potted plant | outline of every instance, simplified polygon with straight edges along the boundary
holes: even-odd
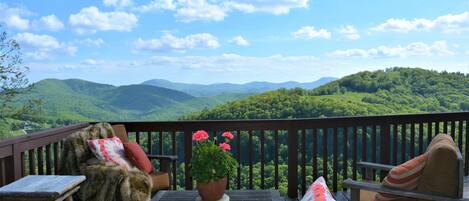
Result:
[[[222,135],[224,141],[218,144],[215,137],[214,140],[210,140],[208,133],[202,130],[199,130],[193,134],[192,139],[195,143],[193,150],[193,156],[191,162],[191,169],[192,175],[197,185],[197,189],[202,200],[205,201],[215,201],[222,198],[227,184],[227,176],[233,172],[237,165],[237,161],[235,160],[230,152],[231,148],[229,143],[233,138],[233,134],[230,132],[224,132]]]

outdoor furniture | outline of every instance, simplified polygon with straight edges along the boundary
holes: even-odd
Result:
[[[230,197],[230,201],[285,201],[285,199],[280,196],[279,191],[275,190],[228,190],[224,193]],[[183,201],[195,201],[198,196],[199,196],[197,190],[183,191],[163,191],[158,192],[152,199],[151,201],[176,201],[174,200]]]
[[[1,188],[0,189],[0,200],[5,201],[60,201],[65,200],[69,201],[73,200],[72,195],[80,189],[80,184],[86,179],[85,176],[63,176],[41,175],[31,175],[23,178]]]
[[[469,178],[464,176],[464,163],[460,151],[456,148],[457,161],[455,161],[457,170],[456,179],[457,197],[450,197],[439,195],[432,193],[424,192],[413,190],[413,191],[387,187],[380,184],[382,183],[371,182],[372,176],[374,171],[379,171],[388,172],[395,166],[365,162],[361,162],[357,163],[357,167],[365,169],[365,181],[357,181],[350,179],[345,180],[343,184],[345,188],[350,188],[350,195],[348,192],[344,192],[345,197],[349,200],[353,201],[368,200],[372,201],[374,197],[375,193],[384,193],[404,197],[418,199],[448,201],[455,200],[469,200]],[[448,176],[446,175],[434,175],[435,178]],[[439,163],[442,161],[437,161],[435,162]]]
[[[96,158],[88,144],[88,140],[94,139],[111,138],[116,136],[116,133],[122,132],[126,134],[124,127],[119,131],[115,131],[109,123],[96,123],[73,133],[62,141],[62,155],[59,174],[68,175],[84,175],[88,178],[81,186],[80,190],[77,192],[77,196],[80,200],[93,201],[148,201],[157,190],[170,188],[168,172],[160,172],[154,171],[150,174],[142,171],[136,167],[129,169],[110,161],[103,161]],[[160,159],[166,161],[175,160],[176,156],[150,156],[150,158]],[[162,162],[161,165],[169,165],[169,162]],[[123,135],[117,137],[123,138]]]
[[[159,171],[156,171],[150,175],[153,183],[152,193],[156,193],[160,190],[165,190],[169,189],[170,185],[170,175],[169,175],[171,163],[177,160],[177,156],[173,155],[155,155],[147,154],[147,157],[151,160],[159,160],[160,162],[160,167]],[[128,135],[125,126],[122,124],[114,124],[116,125],[112,125],[113,131],[114,130],[116,136],[120,138],[123,143],[128,142],[129,142]]]

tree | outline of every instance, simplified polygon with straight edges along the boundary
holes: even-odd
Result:
[[[15,40],[8,37],[6,32],[2,30],[0,25],[0,124],[0,128],[5,128],[0,130],[0,138],[5,137],[7,132],[9,132],[10,123],[12,119],[17,119],[22,116],[30,114],[34,112],[36,107],[40,102],[36,100],[28,100],[25,104],[21,105],[14,100],[18,97],[18,95],[27,91],[32,87],[26,77],[26,73],[30,69],[22,64],[22,57],[20,45]]]

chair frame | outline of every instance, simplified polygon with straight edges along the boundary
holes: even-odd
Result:
[[[345,196],[348,200],[355,201],[360,201],[360,190],[364,190],[395,195],[411,198],[420,199],[442,201],[469,201],[469,198],[463,198],[464,184],[464,162],[461,154],[459,150],[457,155],[458,159],[458,187],[457,198],[454,198],[438,195],[431,193],[419,192],[411,190],[406,190],[394,188],[387,187],[380,184],[368,181],[357,181],[350,179],[345,180],[343,183],[344,187],[350,188],[350,196]],[[384,172],[388,172],[395,166],[382,164],[366,162],[358,162],[357,166],[365,169],[365,180],[369,180],[373,176],[373,172],[377,170]]]

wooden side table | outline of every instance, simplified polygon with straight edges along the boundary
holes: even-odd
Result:
[[[72,195],[80,189],[80,184],[86,179],[85,176],[66,176],[44,175],[30,175],[16,181],[5,186],[0,189],[0,201],[60,201],[64,200],[71,201],[72,199]]]

